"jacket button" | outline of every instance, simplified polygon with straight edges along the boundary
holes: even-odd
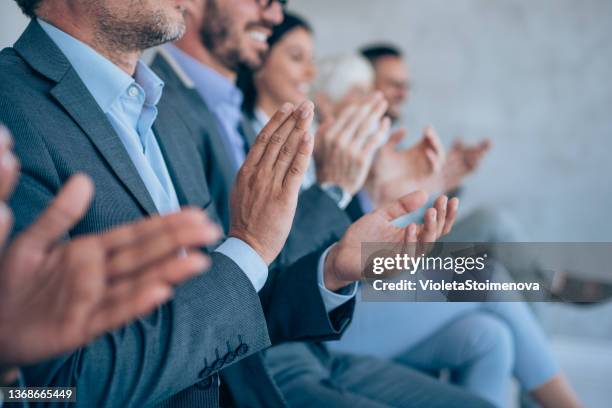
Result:
[[[225,364],[229,364],[233,362],[236,358],[236,353],[232,351],[230,351],[224,356],[224,360]]]
[[[203,380],[195,384],[195,385],[198,389],[205,390],[210,388],[213,384],[217,377],[215,376],[209,376]]]
[[[235,352],[237,356],[242,356],[246,354],[248,352],[249,348],[247,344],[243,343],[242,343],[236,348]]]
[[[208,376],[209,378],[212,373],[212,372],[211,368],[207,366],[199,373],[199,377],[203,379],[207,378]]]
[[[212,367],[213,371],[217,371],[221,369],[224,365],[224,360],[222,359],[218,359],[213,363]]]

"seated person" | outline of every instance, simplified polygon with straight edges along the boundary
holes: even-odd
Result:
[[[513,374],[545,406],[578,406],[557,365],[542,332],[526,305],[518,303],[477,303],[455,304],[401,303],[378,303],[358,302],[353,322],[341,340],[327,343],[332,350],[388,358],[427,372],[436,372],[444,368],[452,370],[454,382],[499,406],[507,403],[509,379]],[[245,75],[239,82],[244,90],[247,113],[256,126],[265,123],[266,116],[285,100],[299,100],[306,97],[314,80],[316,71],[312,64],[312,37],[307,25],[295,16],[276,28],[270,40],[271,50],[261,69],[251,78]],[[331,120],[348,106],[372,90],[373,73],[367,63],[357,57],[341,57],[328,60],[319,84],[329,83],[332,90],[323,96],[324,104],[318,106],[319,113],[323,107],[325,120]],[[291,359],[291,353],[299,353],[299,344],[268,350],[267,362],[290,397],[299,390],[299,377],[315,378],[325,371],[324,366],[301,370]],[[432,162],[438,161],[439,141],[431,129],[427,129],[422,144],[433,151]],[[320,141],[320,131],[315,138],[315,152]],[[334,62],[340,67],[335,75]]]
[[[210,260],[196,249],[201,246],[213,244],[220,236],[219,228],[207,220],[202,212],[192,209],[164,217],[156,217],[98,235],[93,235],[63,244],[59,239],[82,218],[93,195],[92,181],[82,174],[71,178],[36,223],[20,234],[0,254],[0,383],[7,386],[19,378],[18,366],[34,363],[80,347],[107,331],[112,330],[151,311],[172,297],[172,286],[202,272]],[[10,194],[19,176],[18,161],[11,152],[11,137],[9,131],[0,125],[0,245],[5,243],[12,225],[12,213],[4,202]],[[179,250],[186,251],[184,256],[176,256]],[[202,223],[199,231],[193,226]]]

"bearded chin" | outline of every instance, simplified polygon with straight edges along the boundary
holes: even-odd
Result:
[[[125,51],[140,51],[178,39],[184,34],[186,28],[184,21],[173,22],[160,12],[146,17],[138,15],[131,21],[124,21],[115,17],[109,13],[103,13],[98,20],[98,30],[101,35],[106,38],[116,47]]]

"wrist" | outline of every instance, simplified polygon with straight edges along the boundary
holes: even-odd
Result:
[[[342,185],[330,182],[319,182],[318,185],[341,209],[345,209],[349,204],[353,198],[353,194],[343,187]]]
[[[325,260],[324,269],[324,284],[327,289],[333,292],[336,292],[345,287],[353,283],[353,282],[340,279],[337,276],[335,264],[335,260],[337,255],[338,245],[335,245],[330,251],[327,256]]]
[[[275,257],[271,256],[261,245],[260,247],[258,240],[248,234],[248,233],[235,230],[230,230],[228,234],[228,238],[234,238],[242,241],[250,247],[264,262],[268,267],[272,263]]]

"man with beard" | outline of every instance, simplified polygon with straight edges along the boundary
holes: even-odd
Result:
[[[212,268],[178,289],[173,300],[121,330],[112,332],[73,353],[22,370],[28,385],[77,387],[77,403],[84,406],[219,406],[219,370],[243,360],[244,367],[234,375],[267,392],[266,399],[251,399],[244,406],[284,406],[284,402],[264,370],[253,371],[262,366],[258,352],[276,341],[337,338],[350,319],[353,304],[349,296],[334,294],[362,277],[357,252],[365,238],[401,243],[434,242],[448,226],[442,213],[437,221],[434,209],[423,227],[403,229],[392,226],[392,220],[423,205],[426,199],[424,193],[414,193],[355,223],[325,257],[320,251],[310,254],[291,267],[267,270],[282,248],[291,227],[301,183],[314,145],[308,131],[313,115],[313,104],[307,101],[298,108],[285,104],[259,135],[238,174],[231,196],[230,237],[211,253]],[[184,31],[183,0],[16,0],[32,21],[13,48],[4,49],[0,55],[0,119],[14,132],[15,149],[22,162],[23,175],[11,202],[17,232],[25,229],[48,204],[69,176],[80,171],[90,175],[97,190],[86,216],[69,233],[70,237],[94,233],[153,214],[175,212],[183,205],[197,206],[215,214],[204,171],[207,165],[184,117],[162,96],[163,82],[138,60],[144,49],[178,38]],[[257,294],[265,286],[266,296]]]
[[[187,31],[184,37],[173,45],[166,45],[155,57],[152,66],[165,81],[168,94],[172,94],[174,104],[181,107],[182,114],[190,118],[195,136],[205,140],[208,147],[204,149],[211,159],[222,165],[229,162],[239,166],[251,143],[240,113],[242,96],[234,83],[238,70],[245,67],[255,69],[261,65],[267,49],[267,39],[274,25],[282,21],[281,2],[264,0],[260,1],[244,0],[194,0],[188,7]],[[440,407],[452,404],[456,406],[480,406],[484,403],[454,388],[387,361],[363,357],[330,354],[319,344],[295,342],[274,347],[266,353],[274,356],[274,361],[267,359],[268,367],[273,373],[290,406],[320,406],[324,407],[361,406],[407,406]],[[301,193],[296,217],[289,239],[300,243],[298,250],[320,248],[325,239],[348,226],[342,204],[320,185]],[[234,402],[240,406],[260,406],[252,401],[260,400],[266,401],[266,389],[261,387],[262,382],[251,377],[247,380],[236,375],[237,365],[222,371],[222,377],[229,384]],[[231,186],[232,169],[227,171],[230,175],[218,174],[218,168],[207,174],[210,184],[220,181],[222,186],[216,190],[220,208],[228,205],[228,191]],[[447,205],[447,200],[443,199],[437,202],[437,211],[443,214],[455,212],[455,201]],[[290,259],[293,255],[294,248],[287,244],[283,251]],[[278,369],[277,362],[284,362],[291,366],[288,370]],[[341,301],[343,293],[336,297]]]

